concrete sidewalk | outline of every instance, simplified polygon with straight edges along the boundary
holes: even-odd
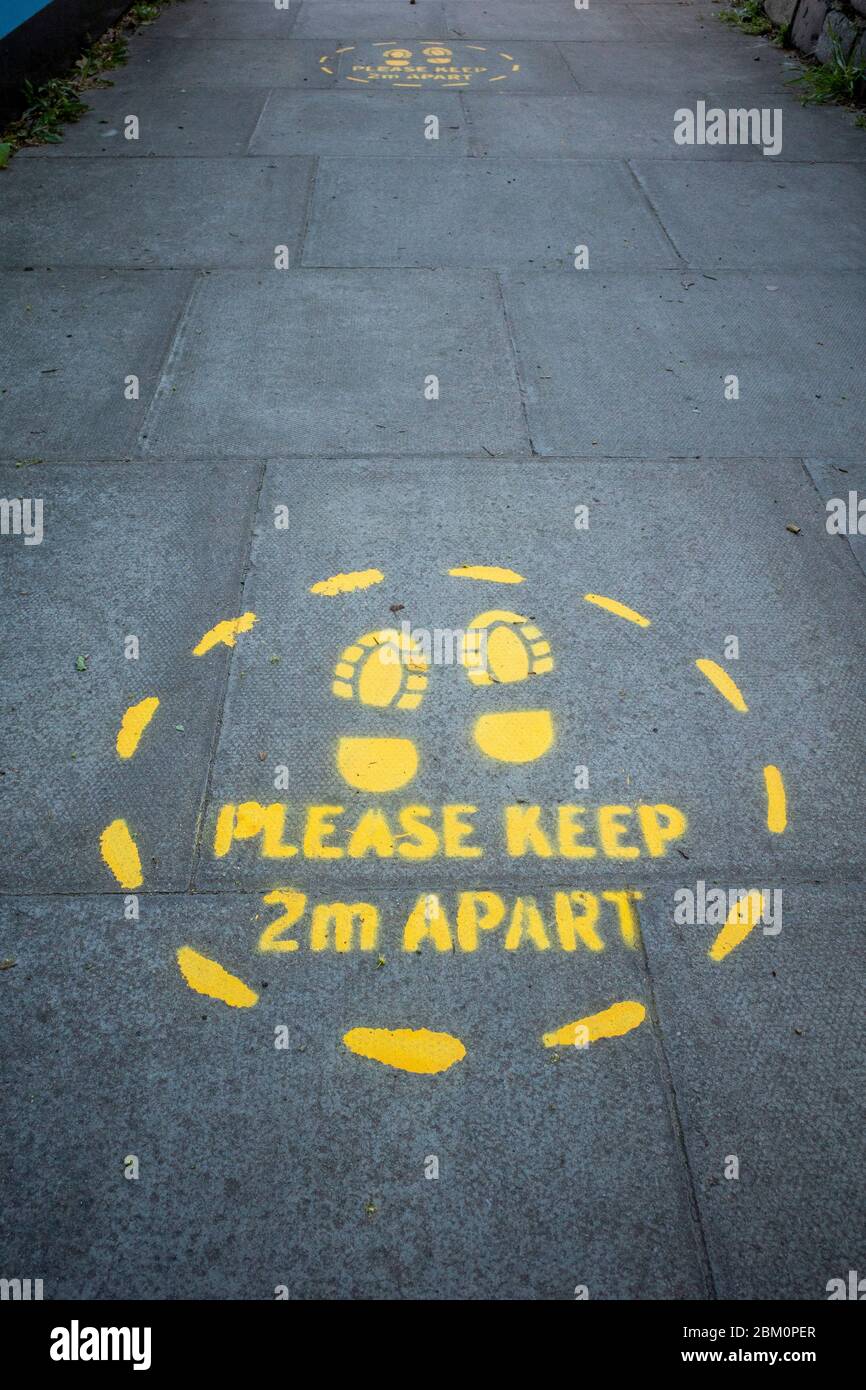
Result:
[[[10,842],[0,868],[0,990],[11,1069],[3,1126],[2,1276],[42,1278],[49,1298],[575,1298],[825,1298],[827,1282],[863,1267],[864,571],[863,326],[866,134],[844,110],[801,108],[785,84],[794,69],[773,44],[723,27],[715,5],[664,0],[417,0],[184,0],[131,39],[129,61],[60,143],[23,151],[2,175],[0,465],[6,507],[3,538],[3,774]],[[676,111],[781,111],[782,146],[675,143]],[[827,529],[834,498],[854,525]]]

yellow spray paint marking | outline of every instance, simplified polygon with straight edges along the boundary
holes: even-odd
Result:
[[[382,629],[364,634],[343,651],[334,671],[333,694],[342,699],[357,698],[364,705],[382,708],[394,704],[401,709],[416,709],[420,704],[427,686],[428,665],[414,648],[409,634],[392,629]]]
[[[366,589],[384,580],[384,574],[377,568],[368,569],[336,574],[311,585],[309,592],[316,595],[332,596]]]
[[[258,995],[241,980],[228,972],[216,962],[205,957],[188,947],[181,947],[177,953],[177,961],[184,979],[192,990],[236,1008],[250,1008],[258,1002]]]
[[[422,87],[464,87],[474,80],[500,80],[520,69],[511,56],[501,52],[494,54],[481,45],[468,45],[451,41],[447,44],[423,39],[414,47],[401,46],[398,41],[391,40],[359,45],[349,45],[319,57],[319,68],[332,74],[338,54],[352,53],[351,74],[344,75],[347,81],[418,90]],[[483,62],[479,63],[476,54],[487,54]]]
[[[475,565],[454,567],[448,570],[449,576],[484,581],[508,584],[524,583],[526,578],[510,568],[494,566]]]
[[[751,890],[740,898],[729,911],[726,921],[709,950],[710,959],[717,962],[721,961],[746,939],[760,920],[764,909],[764,895],[758,890]]]
[[[124,819],[116,819],[103,830],[100,840],[101,856],[121,887],[131,890],[141,887],[143,880],[140,859],[137,847]]]
[[[490,713],[479,716],[474,727],[473,735],[477,746],[485,755],[498,761],[513,763],[524,763],[536,760],[545,754],[555,741],[552,717],[548,710]]]
[[[223,644],[229,647],[234,647],[238,635],[250,630],[257,620],[256,615],[249,611],[237,618],[220,622],[206,632],[199,642],[193,649],[193,655],[200,656],[205,654],[218,645]]]
[[[748,707],[738,687],[728,674],[714,661],[707,659],[697,659],[695,664],[702,673],[733,707],[740,712],[748,712]]]
[[[418,768],[418,753],[413,741],[403,738],[381,738],[341,737],[337,749],[337,765],[340,773],[346,782],[357,789],[380,793],[397,789],[412,780]]]
[[[146,697],[136,704],[129,707],[123,715],[121,726],[116,739],[116,751],[121,758],[127,759],[132,757],[136,750],[142,734],[154,715],[159,705],[159,699],[155,697]]]
[[[622,1036],[635,1029],[642,1023],[646,1015],[646,1008],[638,1002],[629,1000],[619,1002],[600,1012],[572,1022],[555,1031],[544,1034],[542,1040],[545,1047],[585,1045],[602,1039]]]
[[[785,788],[780,770],[775,765],[766,765],[764,769],[764,776],[767,799],[767,829],[774,833],[783,833],[787,826],[787,805]]]
[[[622,618],[644,628],[651,625],[651,621],[632,608],[614,599],[601,595],[588,593],[584,595],[585,601],[595,605],[614,615]]]
[[[472,684],[479,686],[519,682],[533,675],[544,674],[552,670],[554,664],[549,644],[538,627],[529,618],[508,610],[493,609],[477,614],[472,620],[467,631],[462,658]],[[482,661],[482,636],[486,637],[486,662]]]
[[[466,1049],[459,1039],[447,1033],[435,1032],[425,1029],[407,1029],[355,1028],[344,1035],[343,1042],[351,1052],[400,1070],[423,1074],[433,1074],[444,1072],[466,1055]]]

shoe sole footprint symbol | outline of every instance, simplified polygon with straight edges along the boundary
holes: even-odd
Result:
[[[428,686],[428,664],[420,658],[407,633],[388,628],[366,633],[342,652],[333,672],[332,693],[342,700],[356,700],[368,707],[414,711],[420,706]],[[531,619],[509,610],[493,609],[478,613],[469,625],[460,658],[472,685],[481,688],[516,683],[552,671],[554,664],[549,643]],[[412,781],[419,767],[418,749],[412,739],[401,736],[363,737],[342,736],[337,745],[337,767],[345,782],[356,789],[378,793],[396,790]],[[473,731],[476,747],[491,760],[512,763],[528,763],[542,757],[554,743],[553,719],[548,708],[482,713],[476,720]]]

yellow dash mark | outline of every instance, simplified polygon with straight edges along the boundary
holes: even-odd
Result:
[[[241,980],[228,972],[216,962],[205,957],[188,947],[181,947],[177,953],[178,965],[186,982],[192,990],[236,1008],[250,1008],[258,1002],[258,995]]]
[[[714,661],[707,659],[696,659],[696,666],[733,707],[740,712],[748,712],[748,707],[738,687],[728,674]]]
[[[327,67],[322,64],[322,71],[330,75],[333,75],[333,70]]]
[[[344,52],[351,51],[354,47],[354,45],[350,46],[346,46],[339,48],[335,51],[336,54],[340,54]]]
[[[459,566],[449,569],[448,576],[506,584],[515,584],[525,582],[525,577],[513,570],[505,567],[478,565],[473,566]]]
[[[717,962],[722,960],[739,945],[751,932],[761,919],[764,906],[763,894],[757,890],[752,890],[740,897],[729,912],[725,923],[709,950],[710,959]]]
[[[484,52],[487,49],[483,46],[475,45],[466,45],[467,49],[470,49],[474,51],[480,51]]]
[[[368,79],[361,79],[351,76],[347,76],[346,80],[350,81],[357,82],[364,84],[368,84]]]
[[[257,620],[256,615],[249,611],[237,618],[220,622],[203,635],[200,641],[193,649],[193,655],[199,656],[205,654],[218,645],[223,644],[229,647],[234,647],[238,635],[250,630]]]
[[[509,61],[513,61],[513,55],[510,55],[500,50],[500,56],[501,56]]]
[[[141,886],[143,882],[140,859],[137,847],[126,823],[123,819],[116,819],[103,830],[100,840],[101,856],[121,887],[132,890]]]
[[[142,734],[154,715],[159,705],[159,699],[155,697],[146,697],[136,704],[129,707],[123,715],[121,726],[116,739],[116,751],[121,758],[127,759],[132,757],[136,750]]]
[[[327,596],[334,596],[368,588],[383,581],[385,576],[378,568],[355,571],[333,575],[324,580],[315,583],[309,588],[309,593]]]
[[[596,594],[588,593],[584,595],[585,600],[613,614],[631,622],[641,627],[647,627],[651,625],[650,620],[631,608],[611,598]]]
[[[501,75],[499,76],[493,77],[488,80],[491,82],[493,82],[501,80],[505,80],[505,75]]]
[[[444,1072],[466,1055],[466,1049],[459,1039],[447,1033],[435,1032],[425,1029],[401,1029],[355,1028],[344,1035],[343,1042],[351,1052],[400,1070],[423,1074],[433,1074]]]
[[[786,793],[783,780],[779,768],[773,765],[766,765],[763,770],[767,797],[767,829],[774,833],[783,833],[787,825],[787,810]]]
[[[572,1022],[557,1030],[543,1035],[542,1041],[545,1047],[585,1045],[601,1039],[622,1036],[635,1029],[642,1023],[646,1015],[645,1007],[638,1002],[628,1000],[619,1002],[600,1012]]]

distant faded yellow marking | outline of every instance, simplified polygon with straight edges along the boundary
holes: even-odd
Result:
[[[702,673],[733,707],[740,712],[748,712],[748,707],[738,687],[729,675],[714,661],[707,659],[697,659],[695,664]]]
[[[121,887],[132,890],[142,886],[143,880],[139,851],[124,819],[116,819],[103,830],[100,840],[101,856]]]
[[[216,962],[205,957],[188,947],[181,947],[177,953],[178,965],[186,982],[192,990],[236,1008],[250,1008],[258,1002],[258,995],[241,980],[228,972]]]
[[[466,1049],[459,1039],[450,1034],[422,1029],[408,1029],[354,1028],[343,1036],[344,1045],[352,1052],[396,1069],[421,1074],[434,1074],[444,1072],[466,1055]]]
[[[313,584],[310,588],[309,593],[327,596],[334,596],[368,588],[384,580],[384,575],[378,568],[348,572],[334,575]]]
[[[126,710],[123,716],[121,726],[116,738],[116,751],[121,758],[127,759],[132,757],[136,750],[142,734],[154,715],[159,705],[159,698],[152,696],[143,699]]]
[[[729,912],[726,921],[709,950],[710,959],[717,962],[722,960],[744,941],[761,919],[764,907],[763,894],[757,890],[751,890],[739,898]]]
[[[616,616],[620,617],[641,627],[647,627],[651,625],[651,621],[632,608],[614,599],[598,594],[588,593],[584,595],[585,601],[595,605]]]
[[[513,570],[506,567],[475,565],[473,566],[460,566],[449,569],[448,576],[507,584],[515,584],[525,582],[525,577]]]
[[[767,797],[767,829],[774,833],[783,833],[787,826],[787,804],[785,787],[779,768],[773,765],[766,765],[763,770]]]
[[[544,1034],[542,1040],[545,1047],[568,1046],[591,1043],[601,1039],[622,1036],[635,1029],[642,1023],[646,1015],[646,1008],[638,1002],[629,1000],[616,1003],[605,1010],[570,1023],[557,1030]]]
[[[218,623],[207,632],[193,649],[193,655],[200,656],[205,654],[218,645],[223,644],[229,647],[234,647],[238,635],[250,630],[257,620],[256,615],[249,611],[234,619],[225,620]]]

